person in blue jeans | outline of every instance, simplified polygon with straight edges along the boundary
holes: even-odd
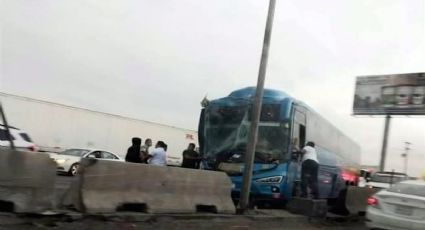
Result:
[[[312,197],[314,199],[319,199],[318,179],[319,161],[318,163],[317,154],[315,148],[315,142],[308,142],[302,151],[302,160],[301,183],[301,197],[308,198],[308,188],[310,188]]]

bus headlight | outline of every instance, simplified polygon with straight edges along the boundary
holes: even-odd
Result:
[[[256,180],[257,183],[274,184],[277,184],[282,182],[283,178],[283,176],[272,176],[274,177],[269,177],[261,178]]]

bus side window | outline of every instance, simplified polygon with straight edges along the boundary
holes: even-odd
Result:
[[[304,146],[306,142],[306,129],[305,125],[300,124],[299,127],[299,138],[300,142],[299,143],[299,147],[302,149]]]
[[[298,146],[301,150],[305,145],[306,141],[306,115],[303,113],[295,109],[294,124],[293,138],[299,139],[298,140]]]

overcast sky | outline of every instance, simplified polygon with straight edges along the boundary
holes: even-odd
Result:
[[[1,34],[0,79],[1,91],[26,96],[193,129],[197,127],[201,99],[207,94],[210,99],[227,96],[232,90],[256,84],[268,3],[266,0],[218,0],[210,1],[188,0],[62,0],[0,0]],[[351,116],[355,76],[425,71],[425,5],[423,0],[279,0],[277,4],[266,83],[266,87],[283,90],[307,103],[362,145],[362,159],[364,164],[378,164],[384,122],[384,118],[356,117]],[[417,175],[425,166],[425,118],[409,118],[401,117],[392,120],[387,169],[402,170],[401,155],[404,141],[412,142],[409,173]]]

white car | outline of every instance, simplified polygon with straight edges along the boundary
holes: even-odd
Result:
[[[425,230],[425,181],[413,180],[408,180],[395,184],[390,188],[377,193],[368,199],[368,204],[366,216],[366,225],[370,228],[401,230],[405,229],[412,230]]]
[[[366,184],[366,187],[375,188],[379,188],[386,189],[390,188],[392,184],[395,184],[402,181],[407,180],[409,179],[408,175],[402,173],[392,172],[376,172],[369,178]]]
[[[29,135],[25,132],[17,128],[10,126],[9,125],[9,130],[11,134],[13,142],[14,145],[17,150],[30,151],[37,151],[37,147],[33,142]],[[4,125],[0,124],[0,147],[5,148],[9,148],[10,146],[10,142],[8,138],[6,129]]]
[[[73,176],[77,174],[81,158],[95,158],[99,159],[104,160],[125,161],[117,155],[107,151],[96,149],[69,149],[57,154],[50,154],[50,157],[56,162],[57,166],[57,171],[61,173],[66,173],[71,176]]]
[[[168,167],[169,166],[181,166],[182,162],[182,161],[181,157],[172,156],[168,156],[167,154],[166,159]]]

